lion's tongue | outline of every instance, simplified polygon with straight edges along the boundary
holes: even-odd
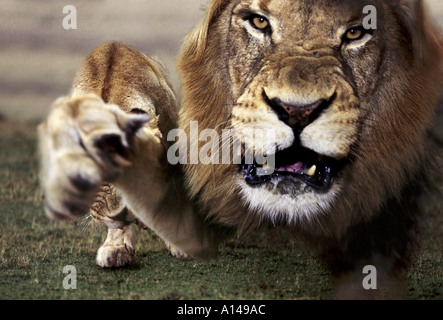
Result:
[[[310,176],[312,176],[316,173],[317,167],[316,165],[312,165],[310,168],[306,168],[303,162],[297,162],[297,163],[287,166],[280,167],[275,169],[275,171],[280,172],[288,172],[298,174],[306,174]]]
[[[287,166],[280,167],[275,169],[275,171],[282,172],[300,173],[304,172],[303,171],[303,162],[297,162],[297,163]]]

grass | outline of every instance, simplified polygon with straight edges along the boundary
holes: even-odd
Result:
[[[136,262],[131,268],[102,270],[95,263],[95,253],[105,238],[106,229],[93,223],[87,217],[74,222],[58,223],[48,219],[42,210],[43,196],[38,184],[38,163],[36,153],[35,125],[24,123],[0,121],[0,265],[0,299],[241,299],[330,299],[333,285],[329,272],[319,264],[313,255],[299,246],[283,233],[277,232],[270,234],[258,232],[244,239],[230,241],[222,248],[220,257],[208,263],[197,261],[180,261],[170,255],[161,241],[153,234],[143,231],[138,232],[136,248]],[[430,218],[424,222],[423,249],[409,272],[409,299],[443,299],[442,200],[436,196],[429,208]],[[63,268],[68,264],[77,268],[77,290],[67,290],[63,289]]]

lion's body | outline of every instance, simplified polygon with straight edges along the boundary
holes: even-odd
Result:
[[[299,138],[302,145],[323,155],[339,158],[346,156],[349,162],[340,173],[341,177],[326,194],[307,191],[304,195],[284,181],[250,188],[234,167],[187,165],[185,171],[191,187],[191,194],[197,196],[210,213],[223,222],[246,230],[259,224],[264,216],[273,220],[275,224],[291,225],[296,235],[303,239],[337,269],[355,268],[358,260],[360,264],[369,264],[373,254],[382,253],[387,259],[396,256],[391,262],[395,266],[406,263],[413,228],[418,212],[414,199],[422,188],[430,158],[426,132],[433,116],[441,81],[441,53],[441,40],[432,38],[435,31],[428,29],[420,4],[411,8],[418,16],[406,16],[412,12],[399,10],[402,4],[388,5],[383,2],[374,3],[379,17],[378,32],[366,42],[354,44],[351,48],[340,46],[340,39],[332,32],[340,20],[346,25],[348,17],[362,16],[362,9],[367,2],[338,5],[334,3],[312,2],[243,1],[216,1],[205,22],[210,24],[203,41],[198,32],[189,36],[179,60],[184,86],[184,100],[181,111],[180,123],[184,128],[190,119],[197,120],[202,127],[217,128],[220,123],[229,123],[241,136],[246,129],[276,127],[278,139],[275,145],[262,145],[246,137],[242,142],[271,153],[275,152],[272,148],[287,147],[294,141],[288,126],[283,126],[262,97],[262,89],[269,96],[289,100],[313,100],[343,94],[345,101],[336,100],[312,124],[304,128]],[[236,18],[235,13],[250,7],[259,12],[264,12],[284,26],[273,32],[272,36],[245,35],[243,17]],[[292,7],[303,6],[295,10],[298,21],[291,25]],[[203,95],[196,92],[203,84],[210,95]],[[210,105],[211,112],[195,106]],[[228,78],[231,82],[227,83],[218,80]],[[228,22],[229,14],[230,28],[224,27]],[[310,27],[298,30],[300,25]],[[237,178],[238,186],[231,182]]]
[[[373,264],[389,277],[406,266],[413,243],[415,224],[419,214],[416,198],[423,190],[432,157],[425,130],[430,126],[440,92],[442,77],[442,39],[426,18],[420,1],[373,1],[372,5],[377,8],[377,30],[361,29],[366,1],[343,1],[213,0],[203,20],[186,39],[179,58],[179,68],[183,84],[183,99],[180,111],[176,107],[175,98],[162,69],[131,48],[116,44],[101,46],[89,56],[74,83],[72,97],[60,105],[73,104],[70,100],[94,99],[84,94],[96,94],[103,100],[95,116],[100,118],[100,108],[107,109],[106,103],[117,104],[126,114],[134,110],[146,113],[155,120],[145,125],[141,115],[131,120],[144,125],[120,127],[128,142],[128,149],[121,150],[121,142],[92,143],[91,150],[87,146],[82,148],[93,155],[98,147],[98,157],[112,157],[116,152],[124,158],[113,176],[103,173],[97,181],[113,183],[103,186],[92,208],[93,217],[111,227],[106,245],[113,248],[132,241],[132,232],[125,221],[137,220],[158,232],[162,238],[176,248],[174,254],[194,257],[211,255],[221,234],[217,226],[227,227],[244,234],[260,226],[284,226],[318,253],[337,274],[352,271],[361,272],[362,265]],[[243,158],[247,149],[262,157],[273,157],[274,166],[271,174],[261,174],[262,163],[220,164],[185,163],[180,167],[167,165],[168,134],[176,125],[190,137],[194,120],[198,123],[198,130],[213,129],[221,137],[224,130],[231,130],[234,141],[241,143]],[[66,176],[65,170],[44,167],[42,178],[48,197],[48,210],[70,216],[72,209],[52,199],[74,198],[48,181],[53,169]],[[59,122],[67,124],[70,116],[55,117],[51,115],[41,133],[44,166],[59,151],[48,142],[55,137],[48,125]],[[97,259],[102,266],[123,265],[132,262],[132,257],[118,260],[116,252],[102,252]],[[191,152],[208,142],[203,139],[186,141],[188,160]],[[83,106],[86,119],[93,118]],[[77,192],[86,192],[80,183]],[[73,130],[85,131],[81,126]]]

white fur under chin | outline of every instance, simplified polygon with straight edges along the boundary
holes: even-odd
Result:
[[[248,204],[250,209],[259,212],[263,214],[263,218],[270,219],[272,223],[276,224],[282,222],[289,224],[295,223],[301,219],[303,221],[315,219],[320,214],[328,211],[341,188],[339,183],[335,183],[328,192],[324,193],[306,192],[295,196],[287,194],[274,193],[267,189],[269,186],[250,187],[242,178],[238,178],[237,183],[240,187],[242,196]],[[279,180],[275,180],[275,185]]]

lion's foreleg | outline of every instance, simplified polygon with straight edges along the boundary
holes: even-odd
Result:
[[[134,156],[132,165],[114,183],[127,203],[128,207],[138,220],[152,230],[165,241],[172,254],[180,258],[194,257],[207,258],[214,255],[216,248],[216,237],[210,225],[206,223],[203,218],[196,213],[193,206],[184,189],[183,182],[179,176],[180,172],[175,173],[168,171],[173,169],[169,168],[163,161],[165,152],[164,147],[159,138],[156,130],[151,128],[145,128],[139,134],[133,146]]]
[[[106,225],[110,229],[121,228],[136,221],[135,218],[127,207],[125,202],[114,185],[108,183],[104,183],[96,194],[95,200],[89,212],[95,222]]]
[[[102,185],[96,195],[96,198],[90,210],[90,214],[94,221],[100,224],[104,224],[108,229],[108,234],[106,239],[102,246],[98,249],[96,260],[98,265],[105,268],[112,267],[123,267],[133,264],[135,260],[134,249],[135,231],[129,226],[137,220],[127,207],[123,198],[119,195],[118,190],[111,184],[107,183]]]

